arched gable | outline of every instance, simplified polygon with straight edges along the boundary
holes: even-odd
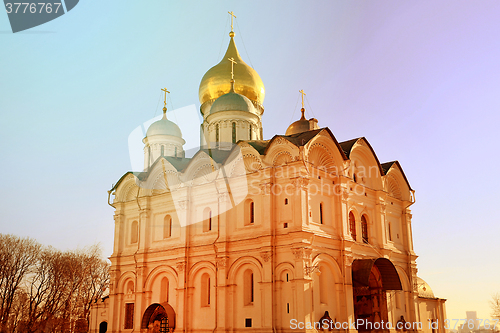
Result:
[[[387,169],[384,178],[384,190],[391,196],[399,200],[412,201],[412,190],[400,165],[397,161],[386,163],[384,165]]]
[[[182,181],[189,184],[200,184],[212,181],[218,177],[219,172],[219,165],[204,151],[199,151],[191,160],[181,178]]]
[[[114,188],[114,193],[115,197],[113,202],[125,202],[135,200],[138,192],[138,187],[136,183],[136,177],[131,173],[127,173],[121,178]]]
[[[348,175],[354,179],[355,178],[356,182],[360,184],[376,190],[383,190],[382,176],[384,175],[383,170],[375,153],[368,141],[364,137],[358,139],[352,146],[349,153],[350,165],[348,172]]]
[[[276,166],[286,164],[294,161],[299,158],[299,151],[298,147],[293,144],[289,141],[279,136],[277,136],[271,141],[266,149],[264,160],[268,165],[272,165]]]
[[[316,168],[325,170],[328,173],[336,175],[343,175],[343,166],[344,156],[335,139],[328,131],[324,130],[320,132],[305,145],[304,150],[304,159]]]
[[[155,193],[159,193],[163,192],[168,189],[165,183],[165,178],[166,178],[169,190],[173,190],[178,188],[181,183],[179,178],[179,174],[175,167],[165,158],[160,158],[152,165],[147,174],[147,178],[138,184],[143,190],[140,194],[149,195]]]
[[[258,151],[253,147],[247,143],[243,141],[239,141],[237,145],[235,146],[226,160],[225,159],[224,169],[226,176],[230,177],[234,177],[246,175],[255,172],[263,168],[263,162],[261,157]]]

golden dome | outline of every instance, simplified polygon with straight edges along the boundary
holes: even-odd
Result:
[[[201,81],[199,89],[199,99],[201,104],[211,100],[214,100],[223,95],[230,92],[231,88],[231,63],[228,59],[233,57],[237,64],[234,65],[235,93],[243,95],[249,99],[262,105],[265,95],[265,90],[263,82],[257,72],[242,60],[236,47],[233,39],[234,33],[232,33],[227,51],[222,60],[216,65],[206,72]]]
[[[311,126],[309,120],[306,119],[304,114],[306,109],[302,108],[301,110],[302,114],[301,118],[297,121],[293,122],[287,129],[285,134],[286,136],[295,134],[300,133],[311,130]]]

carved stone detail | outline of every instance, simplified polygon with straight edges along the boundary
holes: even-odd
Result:
[[[142,276],[144,275],[145,267],[143,266],[139,267],[137,267],[136,270],[137,276]]]
[[[261,256],[264,261],[264,262],[268,262],[270,259],[272,255],[272,251],[264,251],[260,253]]]
[[[177,262],[176,265],[176,267],[179,272],[183,272],[185,270],[186,266],[186,262]]]
[[[313,249],[305,248],[294,248],[296,249],[292,249],[292,253],[293,253],[296,260],[299,260],[304,259],[308,260],[311,258],[312,250]]]
[[[216,261],[216,266],[219,268],[225,268],[227,264],[227,258],[217,258]]]

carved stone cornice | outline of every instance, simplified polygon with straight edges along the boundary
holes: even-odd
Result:
[[[308,190],[309,180],[301,177],[297,177],[292,180],[292,184],[293,184],[296,190]]]
[[[308,248],[295,248],[293,249],[292,250],[292,254],[293,253],[296,260],[310,260],[312,252],[312,249]]]

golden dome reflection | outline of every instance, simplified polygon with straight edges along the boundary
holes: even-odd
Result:
[[[199,89],[199,99],[201,104],[211,100],[214,100],[227,93],[231,90],[231,63],[228,59],[233,57],[237,64],[234,67],[234,71],[235,85],[234,89],[236,93],[246,96],[249,99],[262,105],[265,95],[265,90],[263,82],[257,72],[242,60],[234,42],[233,33],[226,53],[221,61],[216,65],[206,72],[201,81]]]

